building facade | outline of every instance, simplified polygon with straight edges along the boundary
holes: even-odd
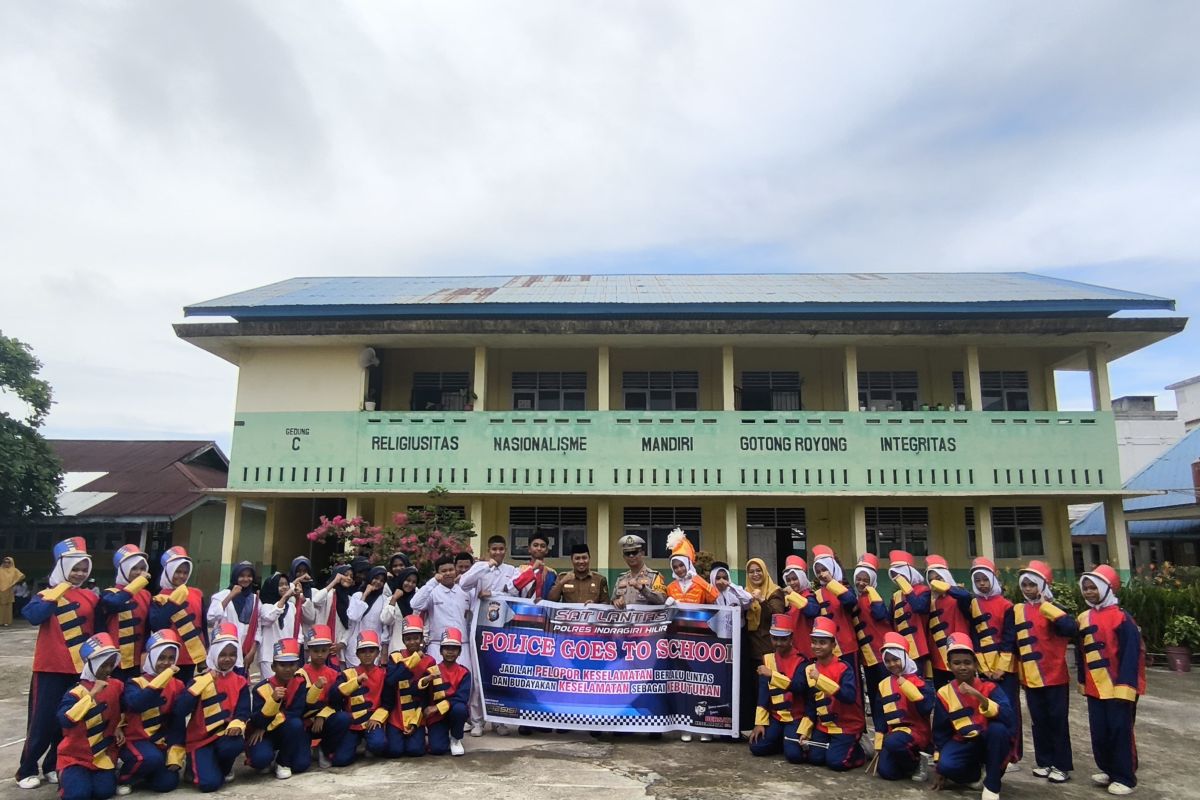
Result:
[[[974,553],[995,557],[1003,568],[1037,556],[1068,572],[1073,564],[1067,505],[1101,501],[1112,512],[1109,535],[1119,568],[1129,569],[1107,364],[1181,330],[1186,320],[1160,315],[1114,317],[1118,311],[1173,309],[1171,300],[1025,274],[696,275],[297,279],[187,307],[186,316],[234,318],[177,324],[176,335],[239,366],[228,493],[266,505],[263,564],[280,564],[312,548],[305,536],[320,513],[359,514],[376,522],[425,502],[435,485],[450,492],[441,502],[461,509],[483,535],[504,534],[519,559],[535,529],[551,534],[556,562],[565,567],[572,543],[587,541],[598,569],[623,570],[615,541],[627,532],[648,540],[652,566],[667,567],[666,534],[678,525],[698,546],[741,571],[748,557],[764,557],[776,575],[786,556],[826,542],[851,562],[862,550],[939,552],[962,568]],[[1083,370],[1091,374],[1093,412],[1059,412],[1054,377],[1058,370]],[[221,564],[226,571],[240,548],[242,503],[229,503]]]

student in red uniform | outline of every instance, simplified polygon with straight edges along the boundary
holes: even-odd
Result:
[[[272,676],[255,686],[250,693],[250,707],[249,730],[246,736],[247,748],[247,762],[252,769],[265,770],[273,763],[275,777],[282,780],[307,771],[311,763],[311,749],[306,745],[303,722],[310,692],[314,703],[321,691],[309,686],[304,677],[298,673],[301,665],[301,644],[296,638],[282,638],[273,644]]]
[[[312,749],[316,749],[319,766],[325,768],[331,766],[330,750],[326,745],[326,720],[334,713],[328,702],[329,693],[339,674],[329,663],[334,634],[328,625],[313,625],[305,650],[308,660],[299,673],[305,680],[309,688],[308,705],[305,711],[305,725]]]
[[[231,623],[220,623],[214,630],[213,641],[204,660],[207,670],[193,678],[176,702],[176,713],[190,718],[186,729],[185,744],[192,781],[202,793],[215,791],[234,778],[234,764],[245,748],[245,728],[250,716],[249,688],[246,678],[235,671],[240,644],[238,629]]]
[[[855,628],[854,612],[857,607],[857,596],[854,590],[844,584],[843,570],[832,549],[825,545],[817,545],[812,548],[813,562],[812,573],[818,587],[814,594],[821,616],[831,619],[836,625],[836,643],[835,656],[848,660],[857,676],[859,671],[858,640]],[[861,695],[861,682],[858,687]]]
[[[787,614],[776,614],[771,618],[770,631],[774,652],[763,655],[763,663],[757,668],[757,704],[754,727],[749,738],[750,753],[755,756],[768,756],[782,753],[789,763],[800,764],[807,760],[799,742],[798,726],[804,717],[804,694],[802,686],[804,675],[804,659],[793,647],[793,624]]]
[[[813,661],[807,664],[795,689],[803,691],[806,715],[799,728],[801,746],[806,748],[808,762],[818,766],[826,766],[835,771],[843,771],[863,765],[865,758],[860,739],[866,727],[858,685],[859,677],[849,659],[835,657],[836,629],[832,620],[824,616],[814,620],[812,632]]]
[[[1066,659],[1067,646],[1078,634],[1078,621],[1054,602],[1050,585],[1053,580],[1053,569],[1046,563],[1034,560],[1019,572],[1020,587],[1025,602],[1013,606],[1017,673],[1023,687],[1030,714],[1036,765],[1032,775],[1048,779],[1052,784],[1068,781],[1073,768],[1069,726],[1069,674]]]
[[[187,585],[193,571],[193,565],[185,549],[179,545],[165,551],[160,560],[162,571],[159,580],[160,592],[152,600],[150,608],[150,631],[170,629],[176,633],[183,645],[177,663],[180,668],[179,677],[186,685],[196,673],[196,665],[206,662],[207,632],[202,592],[198,589]]]
[[[178,786],[185,753],[183,745],[186,723],[185,718],[177,712],[176,703],[185,686],[175,676],[180,643],[173,631],[165,630],[152,634],[146,645],[140,669],[142,674],[124,683],[123,699],[125,710],[124,744],[120,752],[121,762],[117,795],[127,795],[134,785],[144,784],[157,793],[172,791]]]
[[[904,636],[909,643],[909,655],[917,664],[920,675],[929,677],[929,647],[927,635],[931,599],[929,589],[922,574],[916,569],[914,557],[906,551],[892,550],[889,555],[889,576],[898,587],[892,598],[892,617],[894,630]]]
[[[1089,608],[1078,617],[1080,644],[1077,654],[1078,678],[1087,700],[1093,755],[1100,772],[1092,775],[1092,781],[1114,795],[1129,795],[1136,785],[1138,760],[1134,735],[1135,710],[1138,696],[1145,693],[1145,659],[1141,634],[1134,619],[1119,606],[1117,595],[1120,585],[1119,575],[1109,565],[1101,565],[1080,577],[1080,589]]]
[[[1003,589],[995,564],[987,558],[977,557],[972,563],[971,580],[974,596],[967,605],[980,672],[986,679],[999,683],[1011,704],[1015,722],[1010,729],[1013,739],[1010,763],[1015,764],[1022,758],[1023,740],[1019,699],[1019,681],[1016,674],[1014,658],[1015,636],[1013,605],[1003,594]]]
[[[122,682],[110,676],[119,662],[119,654],[108,633],[96,633],[79,648],[84,663],[78,684],[63,696],[58,709],[57,720],[63,731],[63,737],[58,747],[56,767],[60,778],[59,795],[62,800],[106,800],[116,794],[117,780],[116,768],[118,727],[122,718]]]
[[[875,736],[874,749],[878,751],[882,744],[882,737],[887,728],[879,695],[879,686],[887,675],[881,651],[886,635],[891,633],[890,614],[885,603],[877,590],[878,557],[872,553],[864,553],[856,564],[853,575],[857,599],[854,615],[859,657],[865,678],[865,693],[870,705]]]
[[[113,676],[126,682],[140,675],[144,643],[148,637],[150,594],[147,588],[150,579],[147,556],[133,544],[123,545],[114,555],[113,560],[116,575],[115,586],[104,591],[98,601],[97,628],[106,630],[117,646],[122,660]]]
[[[466,753],[462,741],[469,712],[468,707],[471,678],[469,670],[457,663],[461,653],[463,637],[461,631],[456,628],[449,628],[445,631],[440,650],[442,662],[431,667],[422,682],[426,682],[430,697],[430,704],[424,711],[425,723],[428,730],[428,751],[430,755],[444,755],[461,756]]]
[[[924,753],[931,750],[932,740],[930,718],[935,702],[933,686],[918,676],[918,667],[908,654],[908,641],[899,634],[890,631],[885,637],[882,649],[883,662],[889,674],[877,687],[886,726],[886,735],[882,735],[876,747],[878,758],[878,775],[887,780],[899,780],[907,778],[920,782],[926,780],[927,770]]]
[[[945,558],[936,554],[930,554],[926,559],[925,577],[932,592],[928,622],[929,651],[934,685],[939,687],[952,680],[947,660],[946,642],[949,635],[953,633],[970,634],[971,627],[967,615],[971,596],[970,592],[956,583]]]
[[[820,615],[820,609],[807,576],[807,564],[799,555],[791,555],[786,558],[781,577],[784,583],[784,601],[787,607],[786,613],[793,625],[793,645],[796,651],[807,660],[812,658],[811,643],[812,620]]]
[[[81,537],[62,540],[53,548],[54,566],[48,578],[48,588],[33,596],[21,611],[22,616],[39,629],[36,641],[28,703],[27,730],[16,778],[19,788],[32,789],[41,785],[38,760],[42,758],[42,770],[48,783],[57,783],[56,747],[62,736],[62,730],[56,718],[58,706],[64,695],[78,680],[85,663],[79,649],[93,635],[97,595],[81,587],[91,574],[92,562]]]
[[[937,691],[932,731],[935,749],[936,775],[931,789],[938,790],[944,788],[946,781],[967,785],[976,783],[983,773],[982,800],[998,800],[1002,781],[1009,759],[1011,732],[1015,719],[1010,700],[997,683],[982,680],[977,673],[977,657],[970,637],[959,634],[949,636],[947,647],[952,675],[952,680]]]
[[[425,635],[423,620],[418,614],[405,616],[401,630],[402,649],[389,653],[382,703],[389,713],[386,731],[389,757],[421,757],[426,753],[426,738],[423,717],[426,692],[419,687],[420,682],[435,664],[434,659],[423,651]]]
[[[347,766],[355,761],[358,743],[365,738],[367,753],[377,756],[386,755],[387,743],[385,725],[388,713],[380,704],[387,671],[378,664],[381,648],[378,632],[364,629],[358,636],[355,655],[359,665],[344,669],[338,677],[328,695],[329,705],[335,712],[325,723],[331,762],[334,767]]]

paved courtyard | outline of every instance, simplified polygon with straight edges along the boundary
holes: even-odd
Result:
[[[580,734],[497,737],[490,733],[482,738],[466,738],[467,755],[405,761],[365,760],[348,769],[315,771],[282,782],[239,766],[236,780],[214,796],[262,800],[308,798],[389,800],[411,792],[418,797],[507,799],[588,797],[621,800],[628,798],[719,798],[820,797],[834,800],[923,797],[928,784],[888,783],[858,771],[844,775],[750,756],[744,744],[654,741],[638,736],[596,739]],[[1200,671],[1185,675],[1150,670],[1149,693],[1139,704],[1137,735],[1141,757],[1140,783],[1135,798],[1200,798]],[[11,628],[0,628],[0,776],[0,799],[47,800],[57,797],[56,786],[21,792],[13,780],[22,743],[34,630],[18,622]],[[1055,788],[1031,776],[1029,769],[1031,740],[1026,728],[1027,757],[1020,772],[1006,776],[1004,798],[1061,798],[1065,800],[1096,800],[1110,796],[1089,784],[1091,761],[1084,702],[1076,695],[1071,711],[1077,772],[1070,783]],[[948,790],[948,798],[978,798],[978,791]],[[192,788],[180,788],[182,795],[196,796]]]

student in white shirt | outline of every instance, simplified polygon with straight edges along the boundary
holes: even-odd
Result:
[[[411,602],[416,593],[418,578],[417,569],[410,567],[403,567],[388,579],[389,598],[381,613],[381,622],[390,642],[389,652],[406,650],[403,640],[403,632],[406,617],[413,614]]]
[[[474,592],[476,598],[482,600],[494,595],[516,595],[511,582],[518,574],[515,566],[504,563],[507,550],[505,538],[496,534],[488,539],[488,558],[474,563],[459,579],[459,586],[469,593]]]
[[[435,562],[436,576],[418,590],[412,601],[412,609],[425,617],[430,641],[426,652],[437,661],[441,660],[441,642],[447,630],[451,628],[462,630],[469,610],[469,597],[457,582],[458,577],[453,556],[442,556]],[[471,736],[479,736],[483,734],[482,702],[473,679],[470,708]],[[458,662],[474,673],[474,642],[465,642]]]
[[[348,564],[334,566],[329,583],[323,589],[312,589],[311,598],[315,607],[317,624],[327,625],[333,634],[333,643],[329,658],[330,665],[340,669],[344,664],[344,652],[352,623],[348,614],[350,600],[353,595],[352,567]]]
[[[369,569],[363,590],[352,595],[350,599],[347,615],[351,624],[345,642],[357,642],[360,631],[371,630],[378,634],[382,648],[386,651],[390,642],[385,640],[385,632],[382,620],[383,609],[387,606],[389,598],[386,581],[388,574],[386,567],[377,566]],[[354,647],[347,647],[344,653],[345,659],[350,666],[357,667],[359,663]]]
[[[261,622],[259,630],[259,663],[260,675],[265,679],[273,674],[272,665],[275,643],[281,639],[294,638],[302,644],[305,640],[305,630],[315,622],[315,609],[312,600],[304,597],[303,588],[300,583],[290,583],[287,575],[277,572],[268,577],[260,591],[261,611]]]
[[[718,596],[715,602],[716,605],[740,608],[742,618],[755,600],[747,590],[731,581],[730,570],[729,566],[723,562],[714,562],[710,574],[710,582],[718,592]],[[717,631],[718,635],[727,638],[732,637],[732,618],[722,617],[722,628]]]
[[[259,629],[261,625],[256,569],[250,561],[242,561],[233,567],[229,588],[213,594],[206,614],[209,630],[213,629],[220,623],[231,623],[237,628],[239,640],[235,670],[245,676],[253,662],[254,650],[259,639]]]

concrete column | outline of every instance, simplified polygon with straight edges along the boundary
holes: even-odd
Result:
[[[1088,365],[1091,381],[1091,388],[1094,411],[1111,411],[1111,391],[1109,381],[1107,356],[1101,346],[1090,346],[1087,350]]]
[[[737,501],[732,498],[727,498],[725,504],[725,548],[726,560],[731,570],[731,577],[741,583],[744,560],[744,556],[739,547],[738,508]]]
[[[143,552],[147,552],[146,548],[148,543],[149,523],[147,522],[143,522],[140,527],[139,544],[139,550]]]
[[[1062,561],[1061,579],[1072,583],[1075,579],[1073,545],[1071,534],[1068,502],[1054,502],[1052,508],[1057,530]],[[1048,544],[1048,553],[1050,549]]]
[[[230,494],[226,499],[226,509],[221,549],[220,579],[217,585],[226,586],[230,582],[232,565],[236,562],[242,524],[243,514],[241,498]]]
[[[865,516],[865,503],[859,499],[851,502],[851,528],[854,553],[844,555],[844,560],[848,561],[851,555],[857,560],[867,552],[867,534]]]
[[[360,515],[360,498],[356,496],[346,496],[346,506],[345,519],[351,519]]]
[[[279,501],[275,499],[270,499],[265,502],[265,514],[262,561],[263,574],[268,576],[275,570],[275,545],[278,514],[277,506]]]
[[[978,555],[994,561],[995,557],[994,541],[991,514],[991,502],[981,499],[974,502],[974,507],[976,534],[976,551]]]
[[[853,345],[849,345],[844,348],[844,386],[846,407],[846,411],[857,411],[859,407],[858,393],[859,389],[857,375],[858,371],[857,348]]]
[[[966,349],[966,367],[964,373],[964,387],[966,391],[968,411],[983,411],[983,404],[978,347],[970,344]]]
[[[722,360],[722,399],[724,411],[736,411],[735,381],[733,347],[729,345],[724,345],[721,352]]]
[[[597,511],[596,516],[597,524],[596,555],[594,564],[598,571],[609,579],[610,590],[614,584],[615,578],[623,570],[617,570],[611,561],[610,501],[606,498],[600,498],[597,502]]]
[[[1108,557],[1109,563],[1117,569],[1122,579],[1128,579],[1131,571],[1131,560],[1126,521],[1122,498],[1118,497],[1105,498],[1104,505],[1107,535]]]
[[[1045,396],[1046,410],[1051,411],[1058,411],[1058,404],[1056,382],[1056,372],[1053,367],[1046,367],[1043,374],[1044,392]]]
[[[483,411],[487,406],[487,348],[483,346],[476,346],[474,350],[473,391],[476,396],[474,403],[474,410]]]
[[[597,374],[597,411],[610,411],[610,352],[608,346],[599,346],[598,351]]]
[[[484,509],[482,496],[470,500],[468,510],[469,518],[471,522],[479,544],[478,553],[481,557],[486,557],[487,549],[486,539],[493,533],[484,531]]]

